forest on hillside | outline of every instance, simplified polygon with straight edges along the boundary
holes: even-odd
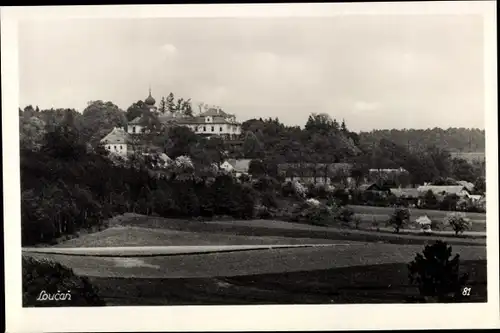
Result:
[[[408,129],[398,130],[394,129],[388,130],[375,130],[368,132],[361,132],[359,135],[361,140],[368,143],[379,142],[382,138],[406,147],[410,150],[417,150],[423,147],[435,146],[442,149],[445,149],[451,153],[455,153],[485,152],[485,131],[480,129],[458,128],[450,128],[446,129],[436,128],[431,129]]]
[[[356,133],[349,130],[345,122],[340,123],[324,114],[311,114],[304,126],[286,126],[277,119],[253,119],[243,122],[240,143],[236,145],[218,138],[207,138],[197,135],[185,126],[164,126],[159,129],[152,128],[140,137],[148,147],[155,147],[177,162],[171,163],[166,175],[155,169],[143,154],[135,153],[119,163],[98,142],[115,127],[127,125],[127,118],[151,111],[133,106],[125,111],[109,101],[91,101],[82,113],[72,109],[58,109],[42,110],[28,106],[19,112],[23,244],[49,242],[82,229],[101,227],[106,218],[126,212],[173,217],[210,217],[223,215],[238,218],[253,217],[257,203],[274,206],[285,178],[278,171],[281,164],[292,163],[301,165],[301,172],[315,170],[318,164],[345,162],[353,165],[350,175],[342,174],[344,178],[349,176],[361,180],[367,177],[370,168],[405,168],[409,173],[408,184],[415,185],[431,182],[444,184],[454,180],[464,180],[475,183],[484,192],[484,163],[455,158],[447,151],[433,145],[410,149],[406,146],[384,138],[370,144]],[[251,158],[248,180],[237,179],[220,171],[219,165],[229,158]],[[340,185],[344,181],[336,175],[330,175]],[[150,112],[147,117],[157,117]]]

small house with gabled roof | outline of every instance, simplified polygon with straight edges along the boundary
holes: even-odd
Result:
[[[113,130],[102,139],[101,142],[104,145],[105,149],[112,153],[117,154],[122,156],[126,156],[128,152],[129,137],[127,133],[123,128],[115,127],[114,126]]]

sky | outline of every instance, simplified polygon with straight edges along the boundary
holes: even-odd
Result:
[[[179,18],[123,19],[69,19],[21,22],[18,29],[20,106],[37,105],[41,108],[74,108],[82,112],[90,100],[110,100],[125,111],[132,103],[147,98],[149,85],[157,102],[171,91],[176,97],[191,98],[196,111],[200,102],[219,106],[242,121],[252,118],[277,117],[287,125],[304,125],[310,113],[325,113],[340,121],[344,118],[349,129],[359,131],[394,128],[475,127],[484,128],[483,25],[481,16],[467,15],[346,15],[324,18]]]

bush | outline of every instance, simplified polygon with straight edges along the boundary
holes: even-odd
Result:
[[[318,225],[322,226],[331,224],[334,220],[335,216],[330,207],[323,205],[318,206],[311,206],[307,209],[305,213],[307,219],[310,223],[314,225]]]
[[[469,219],[465,217],[465,214],[459,212],[456,212],[452,213],[448,213],[446,217],[444,219],[444,224],[447,226],[451,226],[455,232],[456,235],[462,234],[465,230],[467,230],[471,228],[471,223]]]
[[[293,181],[292,184],[293,192],[296,197],[301,199],[306,197],[307,193],[307,189],[302,184],[297,181]]]
[[[72,270],[58,263],[47,260],[43,260],[35,259],[31,257],[23,256],[22,261],[23,306],[27,307],[38,306],[42,307],[75,306],[102,306],[106,304],[98,295],[96,288],[90,284],[88,278],[76,276]],[[48,295],[60,294],[65,295],[65,300],[37,300],[37,298],[44,299],[42,292],[44,292]],[[72,296],[66,296],[67,293]]]
[[[354,212],[351,208],[347,207],[342,207],[337,211],[336,216],[336,217],[341,223],[346,224],[348,224],[353,221],[354,216]]]
[[[276,208],[278,207],[278,203],[276,197],[276,196],[273,190],[267,190],[262,194],[261,199],[262,205],[269,208]]]
[[[267,207],[263,205],[259,205],[261,206],[257,206],[255,210],[255,214],[258,218],[263,219],[268,219],[272,217],[272,215],[268,207]]]
[[[255,190],[262,192],[271,191],[275,191],[273,190],[279,189],[279,184],[277,180],[271,177],[267,176],[263,176],[256,179],[253,185]]]
[[[306,203],[310,206],[317,207],[321,204],[320,203],[317,199],[311,198],[310,198],[306,200]]]
[[[355,229],[359,229],[359,227],[362,221],[360,217],[358,216],[354,216],[353,219]]]
[[[455,300],[461,297],[461,292],[468,278],[467,274],[459,275],[459,255],[457,254],[451,259],[452,248],[442,241],[438,241],[434,244],[425,246],[422,254],[417,254],[414,260],[408,264],[409,276],[410,284],[417,284],[421,296],[429,300],[436,300],[440,302]]]
[[[410,217],[410,213],[408,209],[406,208],[401,208],[397,207],[394,211],[391,217],[390,216],[389,224],[393,226],[395,230],[397,234],[401,228],[405,223],[409,222]]]
[[[294,195],[294,190],[293,185],[291,181],[287,181],[281,184],[281,193],[283,196],[284,197],[290,197]]]
[[[457,209],[457,205],[459,201],[459,197],[457,195],[453,194],[449,195],[446,195],[443,199],[439,204],[439,206],[440,210],[449,211],[453,211]]]

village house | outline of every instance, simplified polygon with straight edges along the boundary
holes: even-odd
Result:
[[[126,131],[122,128],[115,127],[109,134],[104,137],[101,141],[105,148],[107,150],[111,153],[116,154],[122,156],[126,156],[129,152],[128,146],[129,144],[129,137]]]
[[[457,181],[458,184],[463,186],[470,192],[472,192],[474,190],[474,186],[475,187],[473,183],[461,180],[462,181]]]
[[[419,204],[420,192],[415,188],[390,188],[390,193],[400,200],[405,202],[407,203],[409,207],[414,207],[418,205]]]
[[[278,171],[281,176],[285,178],[285,181],[298,181],[303,184],[319,184],[330,185],[335,184],[347,187],[353,186],[354,182],[353,178],[350,175],[352,167],[352,164],[346,163],[284,163],[278,165]]]
[[[251,162],[251,159],[230,159],[227,161],[232,167],[232,173],[233,171],[236,177],[240,177],[242,175],[248,175],[250,162]]]
[[[422,186],[419,186],[417,189],[420,194],[423,195],[429,191],[430,191],[436,196],[456,195],[460,198],[465,197],[469,197],[470,194],[466,187],[462,185],[447,185],[443,186],[433,185],[426,185]]]
[[[390,194],[390,189],[381,186],[375,183],[369,183],[367,184],[363,184],[358,187],[358,191],[363,192],[370,192],[376,194],[385,196],[389,194]]]

